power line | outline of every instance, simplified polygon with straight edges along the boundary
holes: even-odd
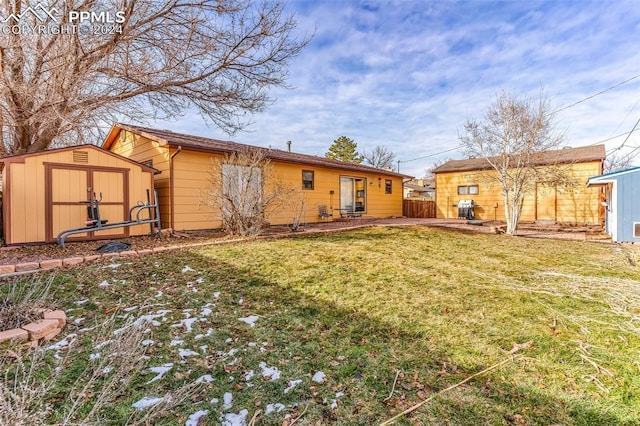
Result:
[[[621,150],[629,139],[631,135],[636,129],[638,125],[639,123],[640,125],[640,117],[636,122],[634,126],[630,132],[628,132],[627,136],[620,146],[615,149],[612,151],[610,152],[613,152]]]
[[[556,110],[552,113],[556,113],[567,109],[577,105],[607,92],[627,83],[635,79],[640,78],[640,74],[634,76],[612,86],[599,92],[594,94],[574,103]]]
[[[460,147],[456,145],[456,147],[442,151],[432,154],[415,158],[414,159],[406,160],[398,160],[398,163],[405,163],[414,161],[439,155],[445,153],[456,150]]]

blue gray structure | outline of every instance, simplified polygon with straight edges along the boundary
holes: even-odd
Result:
[[[592,177],[588,179],[587,186],[604,186],[606,195],[605,202],[606,209],[605,222],[605,229],[615,242],[640,242],[640,166]]]

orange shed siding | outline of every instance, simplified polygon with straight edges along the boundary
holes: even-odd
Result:
[[[585,184],[589,176],[600,175],[602,164],[599,160],[562,166],[575,183],[574,187],[551,187],[540,184],[526,194],[522,210],[521,220],[527,222],[548,220],[563,223],[581,223],[596,224],[600,223],[599,212],[599,204],[600,190],[596,188],[587,188]],[[462,199],[473,199],[477,207],[474,211],[476,219],[505,221],[504,204],[501,186],[495,179],[495,171],[462,171],[436,173],[436,184],[437,218],[457,218],[457,202]],[[458,186],[478,185],[478,194],[470,195],[458,195]]]

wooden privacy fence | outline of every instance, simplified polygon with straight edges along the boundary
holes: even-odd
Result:
[[[436,218],[436,206],[435,201],[411,200],[403,200],[403,216],[410,218]]]

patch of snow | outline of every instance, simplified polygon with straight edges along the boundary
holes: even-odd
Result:
[[[342,398],[340,397],[344,396],[344,392],[337,392],[336,394],[336,398]]]
[[[248,342],[248,344],[246,344],[250,347],[254,347],[258,345],[257,344],[256,342]]]
[[[74,303],[77,305],[81,305],[85,304],[90,300],[86,299],[81,300],[77,301]]]
[[[225,341],[225,343],[229,343],[228,344],[233,342],[233,339],[231,338],[227,338]]]
[[[205,282],[205,279],[201,277],[199,277],[196,279],[196,283],[201,284]]]
[[[106,341],[101,343],[93,347],[97,350],[101,349],[106,346],[112,343],[114,341],[112,340],[108,340]]]
[[[243,298],[241,298],[238,300],[238,304],[241,305],[242,305],[244,301]]]
[[[203,317],[206,317],[210,315],[213,311],[212,309],[208,307],[203,307],[200,315]]]
[[[265,415],[268,415],[272,413],[277,413],[282,411],[286,407],[282,404],[280,403],[276,403],[274,404],[269,404],[266,406]]]
[[[97,360],[101,358],[101,354],[99,353],[92,353],[91,355],[90,353],[89,359],[92,361]]]
[[[257,316],[253,315],[251,316],[246,317],[242,318],[237,319],[253,327],[255,326],[255,322],[260,318]]]
[[[207,345],[202,345],[200,346],[199,347],[200,351],[203,352],[207,352],[209,346]]]
[[[255,375],[255,374],[254,370],[250,370],[244,374],[244,380],[246,381],[250,381]]]
[[[198,378],[195,383],[199,384],[202,383],[210,383],[214,381],[215,379],[209,373]]]
[[[206,333],[207,334],[199,334],[195,336],[195,339],[198,340],[202,339],[202,338],[211,336],[213,332],[213,329],[211,328],[209,328]]]
[[[330,406],[333,409],[337,409],[338,407],[337,400],[333,399]]]
[[[260,362],[259,365],[261,367],[262,371],[262,376],[265,378],[270,378],[271,381],[274,381],[280,378],[281,374],[277,367],[268,367],[266,363],[264,362]]]
[[[189,266],[188,265],[184,267],[183,268],[181,272],[183,273],[192,272],[197,272]]]
[[[164,398],[158,397],[143,397],[142,399],[132,404],[132,408],[133,407],[139,410],[140,410],[151,407],[158,404],[163,401]]]
[[[217,291],[219,292],[214,292],[213,295],[214,298],[217,299],[220,297],[221,292]]]
[[[186,357],[199,355],[199,353],[189,349],[179,349],[178,354],[183,361]]]
[[[246,426],[246,419],[248,415],[248,410],[243,408],[238,414],[233,413],[229,413],[225,415],[222,422],[222,426]]]
[[[179,340],[175,339],[171,341],[169,345],[171,347],[184,344],[184,340]]]
[[[69,345],[73,339],[77,338],[77,334],[73,333],[68,335],[65,338],[58,342],[47,347],[45,348],[48,350],[58,350]]]
[[[183,326],[186,328],[186,332],[192,332],[192,327],[195,322],[199,321],[199,318],[195,317],[197,318],[187,318],[180,321],[179,323],[172,325],[172,327],[179,327]]]
[[[108,287],[109,285],[108,281],[104,280],[102,282],[97,285],[100,287]]]
[[[219,403],[219,399],[217,398],[212,398],[210,402],[212,404],[217,404]]]
[[[299,380],[295,380],[289,381],[289,385],[288,387],[284,389],[284,393],[286,394],[293,390],[297,385],[302,383],[302,380],[298,379]]]
[[[147,340],[143,340],[141,343],[142,346],[151,346],[155,344],[155,341],[150,339],[145,339]]]
[[[231,392],[226,392],[223,396],[223,409],[227,410],[231,408],[232,408],[233,402],[232,404],[233,396]]]
[[[208,414],[210,412],[207,410],[200,410],[190,415],[187,420],[185,424],[185,426],[198,426],[199,420],[204,416]]]
[[[107,374],[114,370],[114,367],[112,366],[108,366],[104,368],[103,368],[102,372],[103,374]]]
[[[145,373],[156,373],[157,375],[145,384],[149,384],[155,382],[159,380],[167,373],[171,370],[174,364],[172,363],[167,363],[160,366],[154,367],[150,367],[147,371],[146,369]]]
[[[125,312],[129,312],[137,309],[139,307],[135,306],[131,306],[131,307],[124,308],[123,311]]]
[[[121,264],[115,263],[101,267],[104,269],[108,268],[112,269],[116,269],[121,266]]]
[[[81,317],[83,318],[77,318],[73,320],[73,323],[77,325],[78,325],[82,324],[85,320],[87,318]]]
[[[159,298],[163,296],[163,292],[160,290],[158,290],[155,296],[157,298]]]
[[[312,380],[313,382],[321,384],[325,382],[326,376],[324,372],[320,371],[318,371],[313,375]]]

